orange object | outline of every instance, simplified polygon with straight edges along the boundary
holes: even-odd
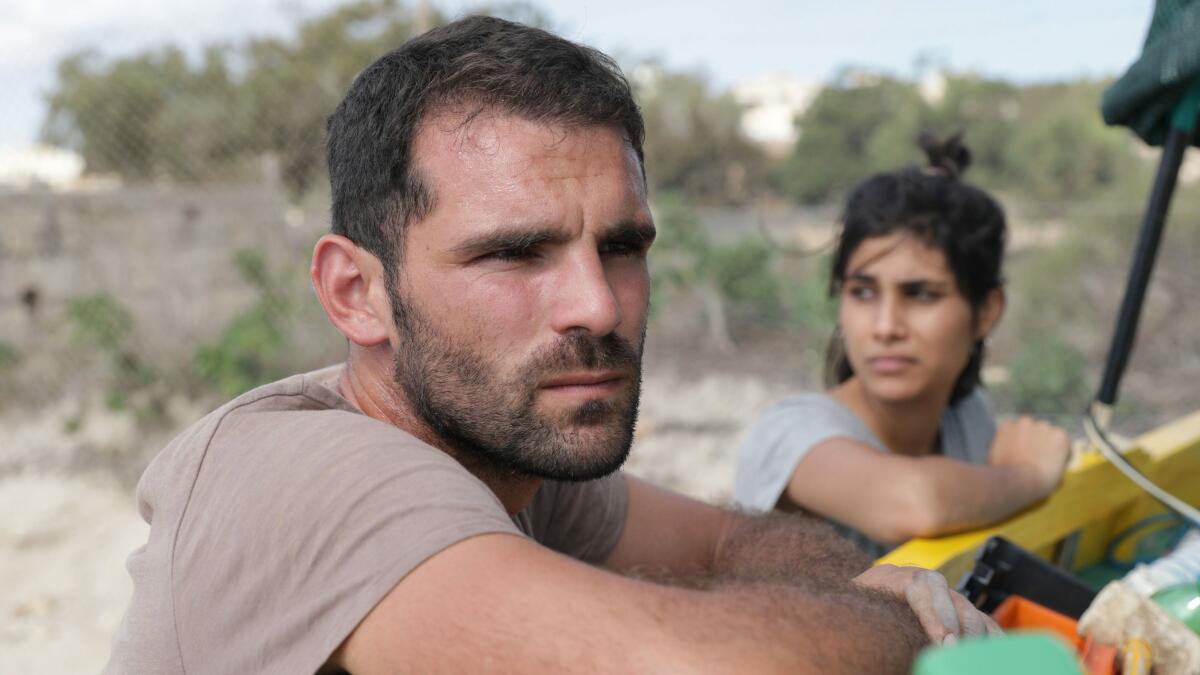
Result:
[[[1048,631],[1062,639],[1076,652],[1082,665],[1089,675],[1112,675],[1117,672],[1117,648],[1111,645],[1096,643],[1091,639],[1078,634],[1076,620],[1021,597],[1013,595],[1005,599],[992,614],[997,623],[1006,630],[1035,630]]]

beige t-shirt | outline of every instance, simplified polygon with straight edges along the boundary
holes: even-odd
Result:
[[[391,425],[364,415],[334,391],[338,367],[289,378],[246,393],[191,425],[155,458],[137,486],[139,512],[151,526],[148,542],[132,554],[127,564],[134,586],[132,602],[113,641],[113,653],[105,673],[168,675],[178,673],[296,674],[316,672],[365,615],[413,568],[448,546],[477,534],[501,532],[526,535],[554,550],[593,564],[605,560],[619,537],[626,516],[627,486],[619,474],[588,483],[544,483],[529,507],[511,519],[492,491],[453,459]]]

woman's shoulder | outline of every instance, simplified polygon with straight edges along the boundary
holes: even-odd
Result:
[[[995,415],[991,397],[983,386],[976,386],[973,390],[953,405],[947,409],[947,414],[951,414],[957,417],[965,423],[988,421],[994,420]]]
[[[813,443],[829,437],[842,436],[871,440],[872,436],[858,416],[834,398],[823,392],[811,392],[792,395],[781,399],[763,413],[753,426],[750,436],[760,441],[765,436],[775,437],[786,436],[795,441],[803,439]]]
[[[823,393],[804,393],[785,397],[766,410],[749,429],[737,453],[733,499],[744,507],[759,510],[768,510],[775,505],[800,461],[811,450],[824,441],[834,438],[851,438],[875,445],[870,433],[856,415],[836,400]]]
[[[985,463],[990,453],[990,447],[996,431],[995,415],[990,396],[982,386],[976,386],[973,391],[949,408],[943,416],[942,425],[942,450],[944,455],[976,463]]]
[[[774,415],[791,415],[802,413],[809,415],[834,416],[853,415],[845,406],[824,392],[805,392],[790,395],[781,399],[774,404],[764,413],[764,417]]]

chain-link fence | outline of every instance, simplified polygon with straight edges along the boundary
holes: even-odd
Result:
[[[356,73],[372,59],[438,18],[426,7],[366,0],[302,21],[293,35],[209,47],[195,55],[169,45],[118,58],[84,50],[58,62],[37,146],[5,156],[0,175],[0,414],[54,411],[62,429],[42,440],[5,443],[0,465],[51,466],[81,461],[80,445],[109,448],[132,441],[130,476],[143,464],[144,444],[92,427],[111,417],[133,417],[139,430],[178,427],[177,408],[234,394],[274,377],[333,361],[345,347],[322,317],[305,283],[308,251],[328,225],[328,202],[323,153],[324,122]]]

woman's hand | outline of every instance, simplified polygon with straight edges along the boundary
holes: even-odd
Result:
[[[1015,419],[1004,420],[998,426],[989,457],[990,465],[1021,469],[1026,472],[1040,498],[1049,495],[1057,486],[1061,479],[1070,455],[1070,439],[1066,431],[1055,425],[1026,416]]]

